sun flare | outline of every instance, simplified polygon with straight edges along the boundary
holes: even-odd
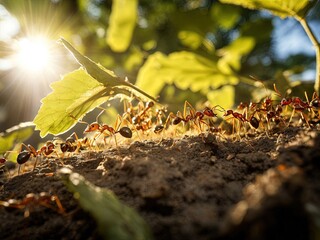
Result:
[[[44,38],[39,37],[35,38],[23,38],[18,41],[16,45],[16,54],[15,56],[17,67],[22,70],[29,73],[39,73],[47,70],[51,67],[52,63],[51,55],[50,50],[50,44],[48,40]]]

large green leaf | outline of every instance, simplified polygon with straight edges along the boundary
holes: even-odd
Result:
[[[103,84],[104,86],[109,87],[117,86],[122,87],[124,86],[133,89],[137,92],[146,97],[153,100],[154,101],[156,101],[153,97],[148,94],[135,86],[125,79],[118,77],[111,71],[106,69],[100,65],[96,63],[87,57],[78,52],[71,44],[61,37],[60,40],[64,46],[68,49],[75,58],[80,65],[87,71],[87,73],[97,81]]]
[[[37,130],[40,130],[41,137],[45,136],[49,133],[57,135],[66,131],[76,124],[78,119],[82,118],[86,114],[112,97],[118,94],[132,96],[133,92],[130,90],[135,90],[134,95],[138,93],[155,101],[155,99],[129,82],[118,77],[112,72],[95,63],[95,62],[79,53],[74,47],[62,38],[60,40],[64,45],[73,55],[83,68],[81,68],[64,76],[61,80],[51,84],[52,92],[42,100],[42,104],[34,121]]]
[[[240,70],[241,66],[241,57],[244,55],[248,54],[254,48],[255,44],[255,39],[252,37],[240,37],[235,40],[229,45],[225,47],[218,50],[216,53],[222,57],[218,60],[218,64],[219,68],[223,73],[228,74],[232,74],[233,70]]]
[[[73,173],[70,169],[64,168],[59,171],[60,176],[70,191],[74,193],[74,197],[78,200],[81,207],[92,215],[97,222],[99,231],[103,239],[122,240],[152,240],[153,238],[148,226],[135,210],[121,203],[112,191],[95,186],[88,181],[82,176],[77,173]]]
[[[81,118],[88,112],[108,100],[109,96],[108,94],[111,89],[105,86],[101,83],[97,81],[89,75],[81,68],[64,76],[63,76],[61,80],[53,83],[51,85],[53,92],[41,100],[42,104],[34,121],[36,125],[36,129],[40,130],[41,137],[45,137],[48,133],[55,134],[59,134],[65,132],[78,122],[78,121],[71,117],[71,115],[77,119]]]
[[[4,154],[7,151],[11,150],[14,146],[16,143],[20,143],[23,142],[29,138],[34,132],[35,125],[31,122],[24,122],[12,127],[8,129],[4,132],[0,133],[0,154]]]
[[[138,5],[138,0],[112,0],[112,10],[109,21],[109,27],[107,33],[107,40],[106,38],[107,43],[113,51],[118,52],[122,52],[127,50],[132,38],[134,28],[136,24]]]
[[[221,27],[227,30],[228,30],[235,26],[235,25],[240,18],[240,7],[236,6],[221,4],[217,2],[212,5],[212,6],[210,10],[211,19]]]
[[[259,10],[262,9],[271,11],[273,14],[278,16],[282,18],[289,17],[294,17],[299,19],[304,18],[304,17],[307,12],[317,1],[309,0],[220,0],[220,2],[225,3],[240,5],[246,8]]]
[[[220,89],[208,92],[207,97],[211,105],[214,106],[219,105],[226,109],[231,109],[233,106],[235,98],[235,87],[230,85],[225,85],[227,86],[224,86]],[[216,111],[217,114],[221,116],[222,116],[222,113],[218,111]]]
[[[150,56],[144,65],[139,71],[137,79],[137,84],[140,88],[145,89],[153,95],[157,95],[166,84],[175,84],[178,88],[183,89],[189,88],[195,92],[200,90],[205,92],[209,91],[210,87],[217,88],[228,83],[234,85],[238,83],[238,78],[231,74],[225,74],[221,72],[216,62],[191,52],[182,51],[173,53],[167,56],[159,52],[156,53]]]

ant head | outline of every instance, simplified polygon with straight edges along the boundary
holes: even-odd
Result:
[[[213,117],[217,116],[213,111],[213,110],[207,107],[203,110],[203,114],[209,117]]]
[[[100,124],[96,122],[89,124],[85,130],[84,129],[84,133],[92,132],[95,131],[99,130],[100,126]]]
[[[233,114],[233,110],[230,109],[226,111],[224,115],[225,116],[227,116]]]
[[[154,102],[153,101],[149,101],[146,103],[146,107],[149,108],[153,107],[154,106]]]
[[[4,164],[6,161],[6,159],[4,158],[0,158],[0,164]]]

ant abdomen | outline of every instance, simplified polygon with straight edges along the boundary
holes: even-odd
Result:
[[[132,132],[130,128],[128,127],[124,127],[120,128],[119,132],[123,137],[127,138],[131,138],[132,136]]]
[[[253,116],[250,118],[250,122],[251,126],[255,128],[256,130],[259,126],[259,122],[257,118]]]
[[[20,152],[17,157],[17,163],[21,165],[22,164],[26,163],[29,159],[31,155],[31,153],[29,151],[25,150],[21,152]]]
[[[175,125],[179,124],[182,120],[183,119],[179,117],[175,117],[172,122],[173,125]]]
[[[156,127],[155,125],[154,132],[155,133],[159,133],[164,129],[164,125],[157,125]]]

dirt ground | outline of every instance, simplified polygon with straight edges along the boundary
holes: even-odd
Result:
[[[185,136],[175,139],[137,141],[102,151],[84,152],[63,160],[64,164],[71,168],[96,185],[113,191],[121,201],[137,210],[150,226],[156,240],[226,239],[320,239],[320,137],[319,130],[296,127],[290,127],[267,136],[265,133],[249,135],[237,141],[223,139],[217,134],[207,134],[195,136]],[[7,179],[2,175],[0,194],[0,200],[21,199],[27,194],[45,192],[57,195],[66,211],[65,216],[52,208],[37,206],[30,208],[30,216],[25,216],[26,209],[11,209],[0,206],[0,239],[100,239],[95,222],[90,215],[82,210],[56,174],[52,175],[61,165],[53,159],[47,159],[40,162],[35,172],[29,172]]]

